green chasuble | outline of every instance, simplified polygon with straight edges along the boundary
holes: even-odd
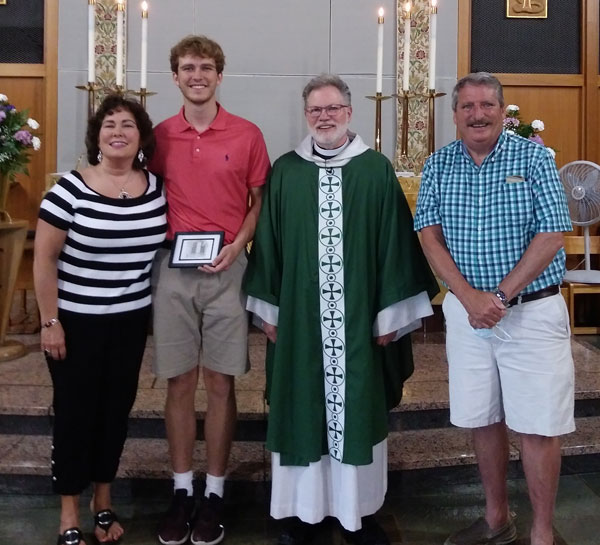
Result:
[[[428,266],[413,228],[412,216],[391,164],[384,156],[366,147],[356,135],[350,145],[335,158],[326,160],[313,155],[309,137],[296,151],[286,154],[275,162],[263,198],[263,203],[244,283],[246,294],[278,309],[276,344],[268,343],[266,367],[269,410],[267,449],[280,453],[282,465],[307,465],[327,454],[348,465],[372,464],[372,447],[384,439],[388,432],[387,414],[401,399],[403,383],[413,370],[410,334],[384,348],[375,344],[373,324],[380,311],[423,292],[432,297],[438,292],[437,284]]]

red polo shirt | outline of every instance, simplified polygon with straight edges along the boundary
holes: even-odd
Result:
[[[235,238],[247,214],[249,188],[261,186],[265,183],[270,167],[270,163],[262,133],[256,125],[240,117],[230,114],[220,104],[217,115],[206,131],[199,133],[185,120],[183,107],[177,115],[164,121],[154,128],[157,147],[148,169],[164,178],[168,204],[168,228],[167,239],[173,239],[175,231],[225,231],[225,244],[231,243]]]

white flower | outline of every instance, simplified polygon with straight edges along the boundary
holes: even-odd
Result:
[[[543,122],[540,120],[537,119],[532,121],[531,125],[533,129],[539,132],[543,131],[545,127]]]
[[[40,127],[39,123],[35,120],[31,118],[30,117],[27,121],[27,124],[30,128],[35,130],[39,128]]]
[[[556,153],[554,149],[550,147],[546,147],[547,151],[549,152],[553,159],[556,157]]]
[[[510,129],[506,129],[505,131],[506,133],[514,135],[515,133],[515,131]]]
[[[0,94],[0,102],[8,102],[8,97],[6,95],[2,94]]]
[[[32,145],[35,151],[39,150],[41,147],[41,141],[39,137],[33,136],[32,139]]]
[[[518,112],[520,108],[519,107],[518,105],[510,104],[512,105],[508,105],[506,109],[507,113],[514,113]]]

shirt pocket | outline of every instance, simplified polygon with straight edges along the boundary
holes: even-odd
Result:
[[[493,195],[492,204],[496,212],[496,221],[498,225],[509,227],[524,227],[530,225],[533,220],[533,197],[531,183],[527,180],[511,183],[504,182],[500,185],[498,191]]]

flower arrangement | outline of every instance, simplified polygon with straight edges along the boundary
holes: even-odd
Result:
[[[37,120],[29,118],[26,110],[18,111],[13,105],[9,103],[6,95],[0,93],[0,178],[9,181],[14,180],[15,175],[19,173],[28,173],[27,168],[29,161],[29,149],[39,150],[41,146],[41,140],[31,132],[39,128]]]
[[[536,119],[530,123],[526,123],[521,119],[519,106],[512,104],[513,105],[508,105],[505,111],[506,115],[503,124],[504,128],[508,133],[515,134],[533,141],[541,145],[545,145],[543,140],[539,133],[544,131],[545,127],[543,121]],[[552,148],[547,147],[548,150],[554,158],[555,152]]]

